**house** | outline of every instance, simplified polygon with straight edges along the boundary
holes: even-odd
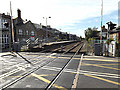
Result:
[[[109,31],[109,38],[112,38],[117,44],[120,43],[120,27],[117,27],[117,28],[111,31]]]
[[[34,23],[35,29],[36,27],[37,37],[40,38],[38,39],[42,41],[43,40],[46,38],[46,30],[45,25],[43,29],[43,25],[40,24],[42,23],[38,24]]]
[[[15,36],[14,34],[15,38],[15,42],[27,42],[25,41],[29,39],[33,41],[37,38],[37,33],[36,28],[33,23],[29,20],[30,21],[24,21],[21,17],[21,12],[18,8],[17,12],[18,10],[18,17],[14,19],[14,32]]]
[[[11,40],[11,19],[10,15],[6,15],[3,13],[4,14],[0,14],[0,50],[3,51],[9,51],[10,47],[11,47],[11,42],[10,44]]]
[[[107,30],[103,24],[102,31],[102,39],[105,40],[107,39]]]

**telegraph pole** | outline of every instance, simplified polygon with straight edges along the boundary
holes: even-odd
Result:
[[[12,9],[11,0],[10,3],[10,10],[11,22],[12,34],[12,38],[13,46],[12,44],[13,47],[11,48],[14,48],[15,39],[14,38],[14,33],[13,24],[12,13]]]

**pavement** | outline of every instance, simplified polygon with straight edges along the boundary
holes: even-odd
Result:
[[[120,67],[119,69],[120,62],[119,58],[115,58],[99,56],[88,56],[86,55],[81,58],[81,55],[76,55],[66,68],[57,80],[53,85],[52,88],[60,89],[65,90],[72,88],[72,87],[85,90],[86,89],[96,89],[100,88],[103,89],[108,88],[113,90],[116,89],[120,88],[120,81],[119,83],[120,75]],[[66,54],[61,56],[56,59],[55,58],[60,54],[54,53],[39,53],[21,52],[20,54],[22,55],[28,60],[33,63],[37,63],[35,65],[35,67],[47,62],[50,61],[49,63],[37,70],[31,74],[22,79],[7,88],[44,88],[48,85],[61,69],[70,58],[73,55],[71,54]],[[2,85],[6,85],[7,84],[13,80],[20,77],[26,72],[27,72],[32,69],[34,69],[34,66],[30,65],[29,63],[19,56],[17,54],[17,57],[11,56],[6,56],[0,57],[1,66],[2,66],[0,70],[1,70],[0,77]],[[0,53],[0,56],[4,55],[8,55],[11,53]],[[4,76],[1,75],[5,74],[4,75]]]

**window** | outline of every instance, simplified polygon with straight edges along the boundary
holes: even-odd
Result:
[[[24,39],[23,37],[23,41],[26,41],[25,37]]]
[[[31,35],[34,36],[34,31],[31,31]]]
[[[18,34],[20,35],[24,34],[23,33],[22,29],[19,29]]]
[[[29,35],[29,33],[27,29],[26,31],[26,35]]]
[[[2,28],[2,23],[0,18],[0,28]]]
[[[1,20],[2,28],[6,28],[7,27],[3,24],[8,21],[4,19]]]
[[[18,37],[17,41],[19,42],[20,41]]]
[[[3,33],[2,36],[2,43],[6,44],[10,43],[8,41],[8,35]]]

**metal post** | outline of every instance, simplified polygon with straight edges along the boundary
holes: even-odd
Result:
[[[49,18],[46,17],[42,17],[45,18],[46,22],[46,38],[47,40],[46,41],[48,42],[48,34],[47,23],[47,19],[52,17],[47,17]]]
[[[47,16],[46,19],[46,37],[48,43],[48,34],[47,23]]]
[[[12,16],[12,12],[11,1],[10,2],[10,8],[11,20],[11,24],[12,32],[12,36],[13,46],[12,44],[13,47],[11,48],[14,48],[14,41],[15,43],[14,35],[13,22]]]
[[[105,24],[108,24],[107,36],[107,40],[109,41],[109,28],[110,22],[109,22]],[[107,45],[107,56],[109,56],[109,42]]]
[[[9,30],[9,51],[11,51],[11,34],[10,23],[9,24],[9,28],[8,26]]]

